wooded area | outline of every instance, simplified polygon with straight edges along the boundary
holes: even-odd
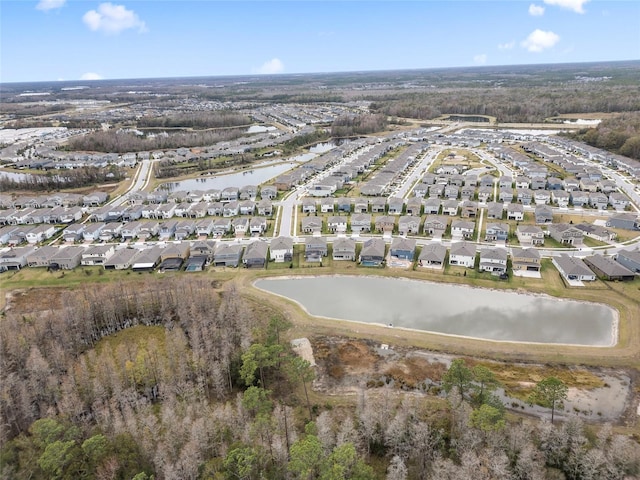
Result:
[[[577,132],[568,132],[563,135],[586,143],[592,146],[616,153],[621,155],[640,160],[640,112],[630,112],[621,114],[612,118],[605,119],[594,128],[583,129]]]
[[[462,359],[455,361],[441,380],[448,400],[403,394],[393,387],[363,388],[347,403],[336,404],[310,392],[314,373],[308,362],[293,354],[286,340],[289,322],[267,307],[245,299],[233,283],[218,285],[204,279],[179,277],[87,286],[71,293],[31,292],[47,301],[38,304],[26,298],[23,305],[8,309],[0,327],[0,406],[2,417],[1,479],[49,478],[156,479],[457,479],[620,479],[640,473],[640,446],[628,437],[614,434],[609,425],[596,430],[573,418],[559,425],[520,419],[510,422],[493,394],[497,384],[491,371],[484,367],[469,368]]]

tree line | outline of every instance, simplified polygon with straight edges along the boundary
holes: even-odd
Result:
[[[429,120],[445,114],[486,115],[496,117],[497,121],[503,123],[531,123],[544,122],[547,118],[567,113],[616,112],[631,112],[640,110],[640,98],[637,93],[637,87],[630,85],[607,86],[603,84],[593,85],[576,85],[542,87],[538,86],[529,88],[519,87],[438,88],[431,92],[401,93],[384,96],[371,96],[371,111],[393,116]]]
[[[640,160],[640,112],[629,112],[614,117],[605,119],[594,128],[590,128],[582,129],[576,132],[565,132],[562,135],[587,143],[589,145],[635,159]]]
[[[165,116],[144,116],[136,120],[137,128],[145,128],[149,127],[158,128],[190,128],[199,129],[235,127],[250,124],[251,120],[248,116],[235,112],[227,110],[217,110],[219,111],[196,112],[169,115]]]
[[[97,131],[89,134],[71,139],[65,149],[72,151],[87,151],[111,153],[122,153],[144,151],[174,149],[185,147],[192,147],[213,145],[219,142],[232,140],[241,137],[244,133],[244,128],[228,128],[230,129],[186,132],[163,132],[156,134],[137,135],[131,132],[120,130]]]
[[[18,179],[16,179],[4,176],[0,176],[0,191],[22,191],[45,192],[56,191],[64,189],[78,188],[109,183],[117,182],[125,178],[125,171],[119,167],[111,166],[108,168],[103,168],[89,166],[72,169],[63,169],[52,171],[48,171],[43,174],[26,174]]]
[[[387,119],[386,115],[380,114],[364,114],[360,115],[342,115],[335,119],[331,127],[331,137],[347,137],[357,135],[361,135],[383,131],[387,129]]]

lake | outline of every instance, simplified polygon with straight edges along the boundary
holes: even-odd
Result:
[[[617,312],[608,306],[527,294],[405,279],[363,276],[320,276],[316,277],[296,277],[261,279],[253,284],[259,289],[294,300],[311,315],[344,320],[371,323],[443,334],[498,341],[595,346],[613,346],[617,340]]]
[[[298,166],[297,162],[289,161],[285,163],[280,163],[259,168],[253,168],[234,173],[222,175],[202,176],[195,178],[162,184],[160,188],[165,188],[171,191],[185,191],[200,190],[217,189],[221,190],[228,187],[235,187],[240,188],[249,185],[260,185],[289,170]]]

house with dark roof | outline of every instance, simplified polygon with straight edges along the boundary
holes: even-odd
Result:
[[[620,250],[615,256],[615,260],[622,265],[636,274],[640,274],[640,250]]]
[[[416,239],[411,239],[400,237],[395,237],[392,241],[390,249],[390,256],[402,260],[413,261],[415,255],[416,243]]]
[[[304,253],[305,261],[310,262],[322,262],[322,257],[326,257],[328,254],[327,239],[324,237],[316,236],[305,238],[305,251]]]
[[[540,263],[541,259],[540,255],[537,249],[533,248],[511,248],[512,264],[512,268],[514,272],[520,271],[539,272],[541,267]]]
[[[247,268],[264,268],[267,262],[268,245],[265,241],[259,240],[250,243],[245,250],[242,261],[246,269]]]
[[[359,263],[363,266],[382,266],[385,260],[386,245],[383,239],[378,237],[374,237],[365,241],[362,248],[359,259]]]
[[[585,264],[599,277],[603,279],[610,280],[631,281],[635,279],[635,273],[610,257],[603,255],[593,255],[585,258],[584,259]]]
[[[455,242],[451,244],[449,260],[449,264],[455,266],[462,266],[468,268],[474,268],[477,248],[475,244],[463,241],[464,242]]]
[[[355,239],[347,237],[339,237],[334,240],[332,247],[332,256],[333,260],[340,261],[355,261],[356,257],[356,243]]]
[[[425,268],[440,269],[444,268],[445,260],[447,251],[446,247],[438,243],[431,243],[424,246],[423,247],[418,258],[418,265]]]

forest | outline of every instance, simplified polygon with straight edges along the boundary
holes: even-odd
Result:
[[[27,175],[17,180],[10,177],[0,176],[0,190],[5,192],[12,191],[44,192],[57,191],[64,189],[77,188],[110,183],[118,182],[124,179],[126,175],[125,170],[112,165],[108,168],[92,167],[80,167],[73,169],[61,169],[54,172],[49,171],[41,175]]]
[[[640,160],[640,112],[627,112],[612,118],[605,119],[594,128],[584,129],[577,132],[569,132],[562,134],[568,137],[584,142],[592,146],[616,153],[621,155]]]
[[[1,421],[0,478],[7,479],[307,479],[534,479],[623,479],[640,474],[640,445],[630,437],[616,434],[611,425],[589,426],[576,419],[555,423],[508,415],[493,393],[497,385],[490,369],[467,366],[463,359],[455,360],[440,380],[442,393],[438,398],[405,393],[387,386],[364,388],[351,400],[335,401],[313,391],[314,368],[289,347],[291,321],[267,305],[243,294],[234,281],[223,283],[204,278],[139,279],[111,284],[88,284],[73,291],[39,290],[16,294],[0,325],[0,404]]]

